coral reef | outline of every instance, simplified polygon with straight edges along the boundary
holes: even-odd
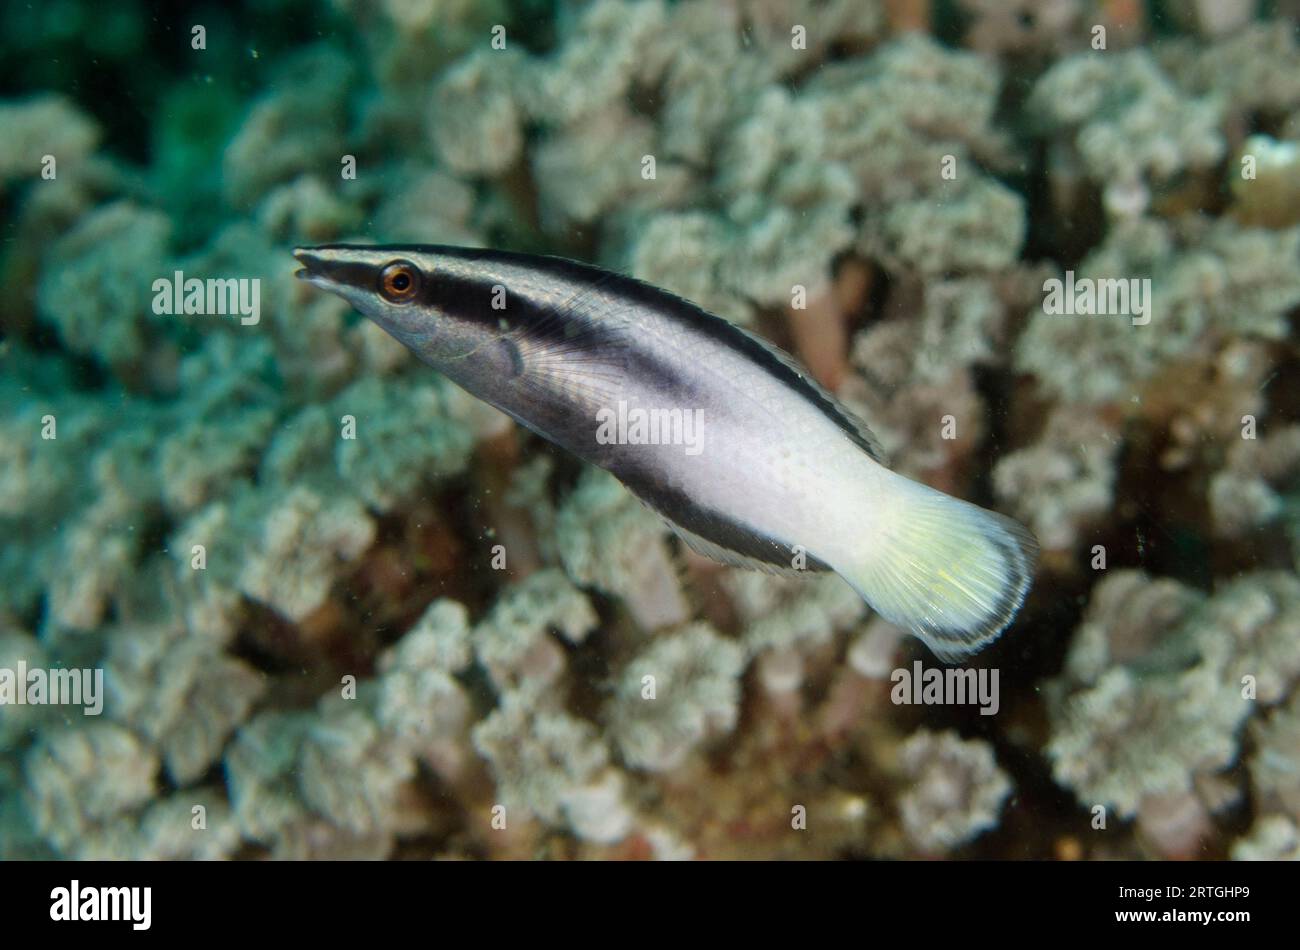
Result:
[[[892,3],[881,0],[600,0],[556,4],[335,0],[307,40],[270,5],[230,5],[230,28],[250,57],[211,57],[198,78],[155,49],[132,9],[95,12],[115,38],[88,64],[41,6],[0,13],[0,60],[32,86],[0,103],[0,184],[10,236],[0,250],[0,667],[102,672],[103,710],[7,704],[0,708],[0,858],[496,858],[1169,857],[1300,858],[1300,400],[1296,330],[1300,312],[1300,44],[1281,4]],[[813,376],[870,424],[894,469],[1025,521],[1044,548],[1035,590],[1012,631],[971,666],[1003,671],[1000,713],[892,703],[890,675],[927,656],[836,576],[777,577],[707,562],[612,477],[582,466],[421,366],[376,326],[294,279],[293,244],[337,241],[501,246],[590,260],[669,289],[798,354]],[[158,312],[155,283],[183,279],[258,281],[261,315]],[[1049,306],[1056,280],[1142,293],[1111,314]],[[91,0],[69,0],[58,9],[85,18]]]

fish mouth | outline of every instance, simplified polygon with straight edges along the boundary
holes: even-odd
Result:
[[[356,248],[326,245],[317,247],[298,247],[293,250],[293,255],[302,267],[294,273],[296,277],[321,289],[345,296],[369,291],[376,285],[377,267],[359,255]]]
[[[327,290],[333,282],[329,280],[326,272],[327,268],[325,259],[313,249],[300,247],[293,250],[293,256],[301,266],[295,273],[295,277]]]

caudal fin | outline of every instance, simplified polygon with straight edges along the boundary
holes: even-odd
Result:
[[[891,472],[882,482],[880,529],[864,542],[862,556],[841,575],[887,620],[914,633],[944,662],[959,662],[991,643],[1014,618],[1032,583],[1039,547],[1031,533],[1016,521],[952,497]]]

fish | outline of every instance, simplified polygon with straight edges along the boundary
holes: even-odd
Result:
[[[989,644],[1013,621],[1033,582],[1039,545],[1023,524],[895,473],[885,464],[879,443],[866,424],[819,384],[789,355],[760,337],[665,290],[625,275],[574,260],[502,250],[434,245],[326,245],[294,249],[298,277],[347,301],[430,367],[546,440],[611,473],[696,551],[722,563],[791,577],[835,572],[879,615],[919,638],[941,661],[959,663]]]

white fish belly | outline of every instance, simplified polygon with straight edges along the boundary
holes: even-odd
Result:
[[[779,383],[750,369],[751,377],[728,373],[725,357],[714,379],[731,384],[710,386],[693,401],[661,395],[659,403],[674,402],[687,410],[700,409],[700,436],[696,454],[689,456],[682,447],[657,446],[653,465],[661,482],[681,491],[700,506],[789,549],[792,562],[799,551],[834,567],[853,558],[854,552],[871,543],[879,508],[871,503],[883,469],[822,411]],[[647,404],[657,400],[649,395],[642,397]]]

